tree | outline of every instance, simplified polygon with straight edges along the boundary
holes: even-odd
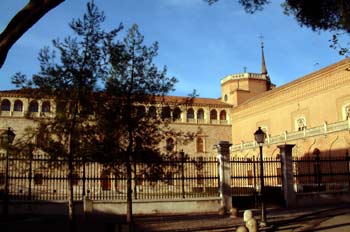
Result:
[[[239,4],[241,4],[248,13],[253,13],[258,10],[262,10],[264,5],[265,5],[269,3],[269,0],[238,0]],[[209,4],[213,4],[219,1],[220,0],[202,0],[208,2]]]
[[[61,4],[65,0],[30,0],[23,9],[18,12],[11,20],[7,26],[4,30],[0,35],[0,68],[2,67],[6,59],[9,50],[20,37],[37,22],[47,13],[52,9]]]
[[[309,1],[291,0],[287,0],[283,5],[286,13],[295,16],[300,25],[309,27],[316,31],[323,30],[338,31],[338,30],[350,33],[350,2],[346,0],[317,0]]]
[[[106,44],[114,39],[121,26],[114,30],[107,33],[101,29],[101,24],[105,19],[103,12],[100,12],[92,0],[87,5],[87,10],[82,19],[76,19],[71,21],[70,26],[77,37],[66,37],[63,41],[57,40],[52,41],[54,49],[44,48],[39,54],[40,68],[40,72],[33,76],[32,80],[26,80],[22,74],[16,74],[13,79],[14,83],[28,87],[35,87],[37,91],[31,91],[38,94],[34,97],[47,97],[51,98],[55,101],[56,109],[55,117],[44,120],[40,120],[36,133],[41,137],[40,141],[46,141],[36,144],[42,151],[51,156],[53,161],[62,158],[68,160],[68,184],[69,192],[68,196],[69,220],[70,230],[74,231],[75,222],[74,217],[73,190],[74,159],[82,157],[85,152],[86,142],[91,134],[95,134],[90,126],[91,116],[93,113],[93,101],[98,81],[102,80],[108,73],[108,51]]]
[[[288,0],[283,4],[286,15],[293,15],[301,26],[305,26],[310,28],[315,31],[323,31],[327,30],[333,32],[333,36],[330,40],[331,44],[330,47],[338,50],[340,55],[344,55],[348,54],[350,42],[347,42],[345,45],[338,40],[345,35],[350,35],[350,2],[347,0],[318,0],[308,1],[292,0]]]
[[[293,15],[301,26],[306,26],[311,28],[316,31],[321,30],[326,30],[335,31],[339,30],[343,31],[350,32],[350,2],[346,0],[312,0],[308,1],[300,0],[285,0],[282,4],[284,11],[287,15]],[[253,13],[258,10],[262,10],[264,6],[271,2],[268,0],[237,0],[245,9],[249,13]],[[214,4],[220,0],[203,0],[210,4]]]
[[[162,108],[163,97],[172,90],[177,80],[173,77],[168,77],[166,71],[165,67],[160,71],[153,62],[153,58],[157,55],[158,44],[154,43],[149,47],[143,44],[144,38],[140,33],[137,25],[133,25],[129,30],[124,40],[117,43],[110,43],[110,58],[112,69],[103,92],[98,95],[102,98],[97,102],[104,102],[99,105],[98,115],[96,115],[98,131],[102,136],[96,137],[95,141],[90,143],[94,148],[90,149],[95,157],[94,160],[98,160],[106,166],[109,166],[116,173],[124,172],[127,179],[127,222],[131,223],[133,221],[132,204],[132,177],[135,172],[136,164],[142,164],[142,173],[146,179],[150,179],[155,181],[164,178],[164,170],[162,166],[162,159],[176,158],[176,151],[162,149],[161,144],[168,136],[177,137],[183,136],[184,140],[189,139],[190,136],[180,132],[175,132],[168,127],[168,120],[164,117],[158,117],[150,110],[146,112],[145,106],[155,106]]]

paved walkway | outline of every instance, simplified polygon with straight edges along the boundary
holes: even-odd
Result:
[[[299,209],[301,215],[297,216],[295,211],[285,211],[285,219],[275,221],[271,223],[275,226],[270,231],[292,232],[311,231],[334,232],[341,232],[343,231],[350,232],[350,205],[346,204],[330,207],[317,208],[305,209]]]
[[[268,209],[267,216],[269,226],[261,231],[299,232],[304,231],[337,232],[350,232],[350,204],[344,204],[333,206],[308,208],[304,209],[295,209],[291,210],[283,209]],[[227,216],[220,216],[216,214],[188,215],[148,216],[139,216],[135,217],[134,231],[157,232],[168,232],[172,231],[176,232],[193,231],[201,232],[208,231],[218,232],[233,231],[240,225],[244,224],[241,217],[233,219]],[[56,232],[68,231],[67,220],[67,216],[53,216],[13,215],[5,220],[2,216],[0,219],[0,231],[17,232],[42,232]],[[78,218],[78,232],[82,231],[87,232],[93,231],[104,232],[116,232],[127,231],[127,226],[123,222],[123,218],[112,215],[93,215],[86,219]],[[260,215],[255,215],[258,220]],[[258,210],[253,213],[258,214]]]
[[[350,203],[341,205],[322,207],[318,207],[288,210],[286,209],[269,209],[267,212],[269,227],[260,230],[262,231],[271,232],[279,231],[284,232],[318,231],[327,232],[340,232],[345,231],[350,232]],[[184,215],[177,218],[170,217],[160,217],[138,218],[136,220],[136,224],[145,231],[175,231],[179,232],[186,231],[213,231],[217,232],[234,231],[240,225],[244,225],[242,218],[231,219],[230,217],[224,217],[216,215]],[[256,218],[259,219],[258,211],[255,210]]]

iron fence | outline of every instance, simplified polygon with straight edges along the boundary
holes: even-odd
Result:
[[[139,199],[185,198],[218,196],[218,188],[219,182],[217,161],[216,158],[192,158],[190,159],[181,158],[173,160],[165,160],[161,162],[145,163],[133,163],[132,172],[133,199]],[[35,155],[29,158],[24,158],[13,156],[8,157],[8,172],[6,176],[6,158],[5,154],[0,154],[0,193],[2,198],[5,190],[5,178],[8,177],[8,187],[9,199],[14,200],[66,200],[68,193],[68,161],[63,159],[53,161],[48,157]],[[82,200],[84,195],[93,200],[111,200],[126,199],[127,178],[124,165],[117,165],[113,167],[95,162],[82,160],[73,160],[74,171],[72,177],[72,181],[75,200]]]
[[[233,196],[248,196],[255,195],[260,192],[260,159],[256,157],[250,158],[231,158],[230,162],[231,170],[231,187]],[[282,180],[281,163],[280,159],[267,157],[263,159],[264,169],[264,174],[265,192],[268,193],[268,190],[274,188],[281,188],[282,184]]]
[[[219,196],[219,181],[218,162],[216,158],[187,158],[181,157],[177,159],[143,163],[135,162],[132,166],[132,187],[134,199],[162,199],[208,197]],[[6,161],[6,154],[0,154],[0,196],[2,200],[5,194],[5,183],[7,178],[9,199],[14,200],[66,200],[68,193],[68,161],[63,159],[53,161],[48,157],[35,155],[31,157],[25,157],[9,156]],[[310,157],[293,157],[294,184],[296,193],[329,192],[350,192],[350,164],[348,152],[344,157],[322,157],[318,156]],[[124,165],[104,165],[96,162],[81,160],[73,160],[74,170],[72,180],[75,200],[82,200],[84,195],[93,200],[126,200],[127,177]],[[257,196],[260,191],[260,160],[256,157],[250,158],[230,158],[230,164],[232,196]],[[282,191],[282,176],[280,159],[270,158],[264,158],[264,171],[265,191],[267,195],[272,191]]]
[[[342,157],[331,157],[333,156],[324,157],[317,155],[310,157],[297,157],[293,158],[294,182],[294,187],[296,192],[299,193],[326,192],[330,193],[335,192],[350,192],[350,180],[349,157],[347,152],[346,155]]]

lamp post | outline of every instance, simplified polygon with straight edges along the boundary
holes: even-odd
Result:
[[[260,151],[260,176],[261,188],[260,192],[261,198],[261,216],[260,225],[261,227],[265,227],[267,226],[266,217],[266,212],[264,194],[265,189],[264,184],[264,171],[263,156],[263,152],[262,150],[266,135],[260,126],[257,131],[254,133],[255,141],[258,143]]]
[[[2,144],[5,146],[6,150],[6,161],[5,180],[5,190],[3,202],[3,213],[6,217],[8,214],[8,202],[9,184],[9,159],[8,155],[9,145],[12,144],[13,141],[15,137],[15,133],[13,131],[9,126],[8,129],[6,131],[2,133],[1,138]]]

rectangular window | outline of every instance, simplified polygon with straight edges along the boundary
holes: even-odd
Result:
[[[248,183],[248,185],[253,185],[253,174],[252,170],[248,170],[247,173],[247,175],[248,179],[247,177]]]
[[[110,175],[108,171],[103,171],[101,175],[100,182],[101,180],[101,186],[102,190],[107,191],[111,190],[111,182]]]
[[[143,185],[143,175],[142,174],[138,174],[137,176],[136,174],[135,180],[135,184],[138,185]]]
[[[5,173],[0,173],[0,185],[5,185]]]
[[[164,182],[168,184],[169,185],[173,185],[173,173],[171,172],[167,172],[165,175],[165,177]]]
[[[72,174],[72,184],[73,186],[77,186],[79,182],[79,175],[77,173],[73,173],[75,174]]]
[[[43,174],[41,173],[35,173],[34,176],[34,184],[37,185],[42,185],[43,183]]]
[[[202,186],[204,183],[204,178],[203,174],[199,173],[197,175],[197,185]]]

